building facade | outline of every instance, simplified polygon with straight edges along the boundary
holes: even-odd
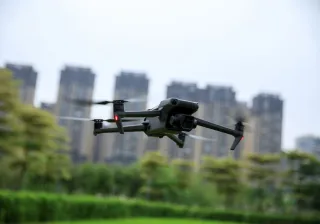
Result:
[[[202,101],[204,105],[204,109],[202,118],[209,121],[220,125],[227,126],[234,129],[234,121],[230,118],[235,116],[237,107],[236,94],[232,87],[224,86],[217,86],[209,85],[204,89],[202,91],[202,98],[198,101]],[[208,129],[202,128],[202,136],[209,138],[212,138],[216,141],[212,142],[203,142],[202,151],[204,155],[219,157],[226,157],[230,155],[230,148],[234,139],[232,136],[219,132],[210,130]],[[236,150],[239,151],[239,146]]]
[[[319,137],[312,135],[306,135],[304,136],[298,137],[296,140],[296,149],[297,149],[306,153],[309,153],[314,155],[318,157],[320,157],[320,137]]]
[[[92,100],[94,87],[95,75],[92,70],[88,68],[69,66],[65,66],[61,71],[60,81],[59,85],[58,98],[54,109],[56,116],[67,116],[85,118],[91,117],[91,107],[78,106],[67,101],[66,98],[77,99]],[[74,162],[80,162],[86,160],[90,160],[92,156],[93,136],[93,123],[88,122],[65,120],[59,120],[59,124],[63,126],[67,129],[71,142],[71,149],[72,157]]]
[[[277,95],[269,94],[265,94],[261,93],[254,97],[252,103],[252,114],[256,120],[254,130],[254,152],[263,154],[268,153],[280,153],[282,149],[282,134],[283,112],[283,100]]]
[[[19,81],[20,81],[19,94],[20,92],[20,98],[23,103],[32,105],[34,104],[35,94],[37,82],[38,73],[36,72],[32,66],[26,65],[15,64],[11,63],[7,63],[6,65],[5,63],[5,68],[6,68],[12,72],[13,76],[13,78]]]
[[[144,133],[125,133],[124,135],[116,133],[113,134],[107,135],[106,134],[104,142],[107,144],[101,144],[106,152],[102,154],[108,162],[125,164],[129,164],[136,161],[143,153],[143,148],[144,144],[143,137]],[[147,109],[147,100],[149,85],[149,80],[145,73],[139,73],[127,71],[121,71],[116,77],[115,87],[114,94],[114,99],[123,99],[138,98],[145,99],[144,101],[131,103],[125,103],[124,107],[126,111],[139,111]],[[126,122],[125,125],[137,124],[137,122]]]

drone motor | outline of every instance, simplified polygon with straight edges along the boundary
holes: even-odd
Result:
[[[124,112],[124,102],[127,102],[122,100],[121,100],[117,100],[113,102],[113,110],[114,114],[118,113],[119,112]]]
[[[101,129],[103,126],[103,120],[101,119],[102,120],[98,119],[96,120],[94,120],[94,130]]]

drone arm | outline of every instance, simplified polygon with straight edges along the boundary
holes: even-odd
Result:
[[[156,111],[158,110],[154,111],[131,111],[117,112],[117,115],[120,117],[155,117],[160,116],[160,111]]]
[[[179,148],[183,148],[184,144],[184,140],[182,140],[176,136],[172,134],[167,134],[166,136],[177,144]]]
[[[145,125],[130,125],[132,126],[127,126],[123,127],[124,132],[140,132],[145,131],[146,128]],[[118,133],[119,131],[118,127],[112,127],[114,128],[109,128],[95,129],[94,131],[94,135],[105,133]]]
[[[196,125],[210,129],[214,130],[231,135],[235,137],[242,137],[243,133],[241,131],[235,130],[218,125],[198,118],[196,118]]]
[[[197,125],[210,129],[214,130],[231,135],[235,137],[235,138],[231,147],[230,150],[235,150],[236,147],[240,142],[243,136],[243,131],[235,130],[230,129],[219,125],[217,125],[213,123],[200,119],[197,118],[196,121],[196,125]]]

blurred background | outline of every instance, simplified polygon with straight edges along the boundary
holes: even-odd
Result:
[[[0,104],[0,109],[4,116],[0,117],[0,148],[1,188],[20,190],[115,195],[170,202],[189,206],[194,204],[228,210],[235,207],[240,210],[276,213],[298,211],[309,214],[320,211],[319,179],[320,175],[320,88],[320,0],[240,0],[197,0],[128,1],[77,0],[1,0],[0,5]],[[156,106],[164,99],[174,97],[199,102],[200,108],[196,116],[218,124],[233,127],[232,117],[240,111],[246,116],[250,129],[234,153],[229,150],[234,138],[221,133],[198,128],[193,133],[215,141],[202,141],[187,138],[185,147],[180,149],[168,139],[148,138],[142,133],[93,135],[93,124],[89,122],[61,120],[60,116],[107,119],[112,116],[112,106],[81,107],[65,101],[66,96],[77,99],[96,100],[143,98],[147,101],[125,104],[125,110],[143,110]],[[311,180],[313,185],[301,190]]]

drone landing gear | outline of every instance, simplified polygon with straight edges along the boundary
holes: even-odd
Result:
[[[179,148],[183,148],[184,146],[186,134],[182,133],[179,133],[178,136],[176,136],[172,134],[167,134],[166,136],[170,139],[176,143]]]

